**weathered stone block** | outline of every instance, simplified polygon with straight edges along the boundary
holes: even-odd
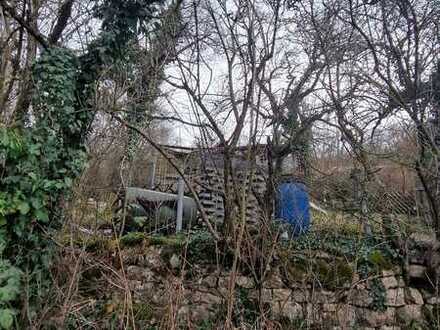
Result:
[[[210,275],[202,279],[202,283],[201,284],[207,287],[211,288],[216,287],[218,281],[218,277],[216,276]]]
[[[288,301],[291,295],[291,290],[289,289],[274,289],[272,290],[273,300],[281,301],[283,302]]]
[[[213,293],[205,292],[203,292],[200,297],[200,301],[210,306],[219,305],[221,304],[223,299],[220,296]]]
[[[337,305],[337,309],[335,314],[337,323],[338,324],[344,329],[352,329],[356,322],[356,312],[355,308],[347,304]]]
[[[253,288],[254,287],[254,283],[252,279],[250,277],[244,276],[237,276],[236,279],[236,285],[237,285],[244,288],[249,289]]]
[[[292,320],[304,317],[303,316],[303,309],[301,305],[293,302],[288,302],[284,303],[280,302],[275,302],[272,306],[272,311],[275,316],[282,317],[286,317]]]
[[[387,325],[390,325],[394,323],[395,313],[395,308],[388,307],[385,311],[375,311],[371,309],[367,308],[356,308],[356,318],[361,326],[374,327],[379,327]]]
[[[336,298],[337,293],[335,292],[328,291],[324,290],[319,290],[317,291],[312,291],[311,294],[311,301],[314,302],[322,304],[327,303],[332,303],[336,302],[337,299]]]
[[[309,294],[307,290],[299,290],[299,289],[291,292],[291,299],[294,301],[300,303],[309,301],[308,300]]]
[[[271,274],[266,281],[265,281],[263,286],[267,288],[278,289],[285,287],[285,286],[282,280],[281,276],[278,272],[274,272],[276,273]]]
[[[423,265],[425,262],[425,253],[422,251],[416,250],[412,250],[414,251],[410,251],[409,254],[408,258],[410,263],[413,264]]]
[[[126,277],[132,280],[141,280],[144,278],[143,274],[145,270],[145,268],[134,265],[131,265],[126,268]]]
[[[144,261],[143,259],[142,266],[144,267],[155,268],[160,266],[163,262],[161,256],[161,249],[156,247],[149,247],[144,256]]]
[[[143,282],[138,280],[130,280],[132,281],[128,281],[129,286],[130,290],[134,291],[136,292],[141,290],[143,285]]]
[[[184,292],[184,297],[186,300],[197,304],[201,302],[202,298],[205,294],[205,292],[186,290]]]
[[[170,259],[169,262],[170,265],[172,269],[177,269],[181,267],[181,258],[177,254],[173,254]]]
[[[398,288],[396,289],[390,289],[386,291],[386,298],[385,305],[388,306],[395,307],[399,307],[405,305],[405,292],[403,288]]]
[[[436,239],[435,234],[418,233],[414,233],[410,235],[410,238],[413,242],[415,246],[421,249],[429,249],[436,250],[440,249],[440,242]]]
[[[422,318],[422,306],[420,305],[406,305],[397,309],[396,310],[396,317],[399,322],[404,325],[408,324],[412,321],[420,321]]]
[[[141,286],[140,286],[135,290],[137,291],[142,295],[146,294],[144,293],[147,292],[153,292],[158,290],[159,288],[157,283],[153,282],[143,282]]]
[[[371,305],[373,301],[372,297],[367,290],[353,290],[349,296],[348,298],[348,302],[352,305],[359,307],[367,307]]]
[[[228,274],[226,275],[219,276],[218,281],[218,285],[219,287],[228,288],[229,286],[230,279],[230,275]]]
[[[215,316],[216,310],[214,309],[210,306],[206,304],[197,304],[199,305],[194,305],[190,306],[189,312],[191,313],[191,317],[192,321],[196,323],[206,319],[209,319]]]
[[[419,290],[418,290],[414,288],[406,288],[405,290],[405,294],[406,302],[409,304],[423,305],[424,301],[422,295]]]
[[[427,298],[427,304],[432,305],[440,304],[440,297],[432,296],[434,297],[430,297],[428,300]]]
[[[320,325],[316,324],[318,326],[324,324],[326,329],[337,329],[335,328],[343,329],[343,328],[339,326],[339,323],[336,316],[336,311],[332,312],[327,312],[321,311],[320,313],[322,321],[318,324]]]
[[[337,306],[339,305],[336,304],[323,304],[323,307],[322,305],[323,312],[335,312],[337,310]]]
[[[177,314],[180,318],[187,319],[189,317],[190,313],[190,306],[186,305],[184,306],[182,306],[178,309]]]
[[[229,295],[229,291],[227,287],[223,287],[219,286],[220,287],[215,288],[215,292],[220,296],[225,298],[226,299],[227,299]]]
[[[424,266],[412,264],[408,266],[408,276],[412,279],[425,279],[426,277],[427,268]]]
[[[385,288],[386,289],[390,289],[395,288],[399,286],[398,282],[395,276],[387,276],[382,278],[382,283]]]
[[[315,259],[316,258],[327,260],[331,260],[335,257],[323,251],[317,251],[315,255]]]
[[[159,305],[163,305],[168,304],[168,297],[165,293],[164,295],[164,291],[161,290],[151,295],[151,300],[153,303],[154,304]]]
[[[382,270],[382,276],[384,277],[388,277],[395,276],[395,272],[391,270]]]
[[[356,283],[353,287],[355,289],[362,290],[366,290],[367,288],[367,286],[366,282],[358,282],[360,283]]]

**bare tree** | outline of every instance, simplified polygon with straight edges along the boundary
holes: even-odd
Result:
[[[74,0],[66,0],[62,2],[43,2],[32,0],[24,0],[10,1],[0,0],[1,16],[0,30],[2,35],[0,43],[2,58],[2,68],[0,72],[0,109],[3,122],[12,123],[19,126],[23,125],[29,115],[32,92],[31,71],[33,63],[37,58],[40,49],[45,49],[52,45],[68,45],[75,48],[81,45],[81,40],[73,33],[87,27],[92,17],[87,11],[90,4],[86,3],[78,3]],[[67,34],[72,37],[67,38]]]
[[[167,77],[168,84],[187,93],[192,103],[195,121],[200,128],[202,140],[205,147],[214,145],[222,151],[223,158],[222,171],[224,179],[225,232],[234,232],[234,209],[243,209],[243,199],[232,164],[232,158],[239,144],[243,141],[245,133],[248,129],[248,141],[252,146],[257,143],[258,119],[259,115],[255,110],[261,100],[261,95],[258,91],[257,85],[258,77],[273,54],[269,48],[259,52],[256,45],[262,38],[262,24],[259,20],[261,12],[256,3],[248,3],[244,6],[235,2],[228,4],[215,1],[196,2],[187,10],[188,20],[186,40],[192,47],[181,53],[176,62],[175,73]],[[277,20],[277,7],[266,14]],[[225,68],[224,73],[220,74],[216,72],[216,65]]]
[[[418,147],[418,155],[413,165],[422,184],[428,200],[432,219],[436,233],[440,229],[438,183],[438,145],[435,139],[438,129],[434,128],[434,135],[431,128],[435,122],[437,105],[434,99],[433,84],[438,59],[439,47],[438,37],[436,33],[439,16],[439,8],[431,1],[415,1],[407,0],[398,2],[388,1],[369,3],[350,0],[339,16],[340,23],[351,26],[354,32],[362,42],[361,50],[359,54],[356,74],[374,91],[373,98],[378,98],[383,105],[378,112],[376,127],[386,118],[403,113],[410,119],[417,133]],[[427,183],[434,180],[433,185]]]

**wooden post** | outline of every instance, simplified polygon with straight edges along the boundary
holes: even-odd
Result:
[[[176,225],[176,233],[179,233],[182,229],[183,208],[184,186],[184,182],[182,178],[178,178],[177,189],[178,194],[177,205]]]
[[[147,181],[147,188],[150,189],[154,189],[155,185],[155,178],[156,162],[153,160],[147,163],[148,172]]]

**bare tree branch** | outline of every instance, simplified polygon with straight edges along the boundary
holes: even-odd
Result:
[[[24,28],[28,31],[28,33],[34,37],[45,49],[48,49],[50,45],[45,36],[44,36],[37,30],[30,25],[16,12],[14,8],[7,3],[6,0],[0,0],[0,5],[4,10],[6,12],[14,19]]]
[[[71,15],[73,5],[75,0],[66,0],[61,6],[58,13],[58,16],[56,24],[53,29],[48,39],[49,44],[53,44],[57,43],[67,25],[69,19]]]

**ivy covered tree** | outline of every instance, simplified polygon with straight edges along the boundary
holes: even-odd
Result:
[[[73,1],[68,0],[61,6],[59,19],[50,36],[45,37],[17,14],[13,6],[2,0],[0,5],[5,12],[13,18],[34,37],[41,47],[41,54],[33,66],[31,84],[27,89],[32,94],[30,107],[25,106],[19,111],[14,126],[0,126],[0,165],[1,169],[0,186],[0,269],[7,268],[0,279],[0,291],[9,293],[0,295],[0,327],[9,328],[13,326],[14,314],[21,307],[23,319],[32,319],[32,309],[38,309],[42,298],[46,293],[50,282],[47,275],[52,259],[53,243],[50,238],[52,232],[60,227],[63,221],[61,205],[74,181],[82,171],[86,158],[84,143],[94,118],[93,99],[97,83],[104,69],[124,60],[128,47],[150,28],[154,14],[162,8],[161,0],[103,0],[96,3],[94,14],[101,22],[101,31],[97,38],[88,45],[84,53],[77,55],[70,49],[59,47],[57,43],[71,14]],[[21,305],[16,301],[20,294],[21,274],[30,289],[27,299],[28,304]],[[37,280],[44,285],[37,288]]]

